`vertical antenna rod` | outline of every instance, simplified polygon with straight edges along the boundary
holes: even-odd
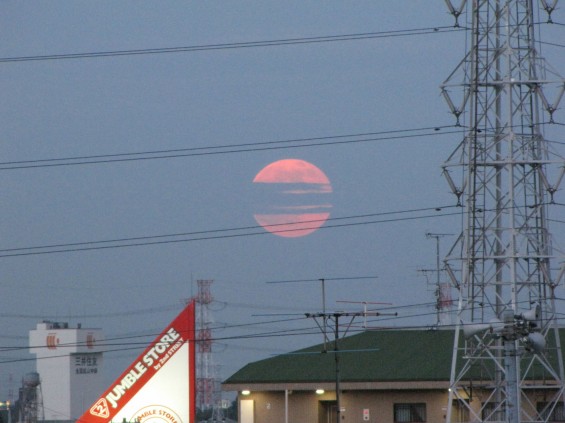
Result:
[[[440,238],[453,234],[439,233],[426,233],[426,238],[431,239],[435,239],[436,243],[436,295],[437,299],[436,310],[436,324],[438,325],[450,323],[449,316],[445,316],[446,310],[444,309],[451,305],[451,298],[450,294],[446,302],[446,294],[448,294],[447,290],[441,282],[440,251]]]

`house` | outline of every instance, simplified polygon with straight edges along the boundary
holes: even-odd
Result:
[[[240,423],[335,423],[338,417],[341,423],[366,422],[391,423],[416,422],[445,422],[449,397],[449,387],[454,339],[454,331],[449,329],[420,330],[381,329],[362,332],[339,340],[336,351],[333,341],[248,364],[224,381],[221,389],[228,391],[238,391]],[[490,401],[488,385],[482,378],[478,368],[472,375],[467,394],[472,406],[484,414],[486,401]],[[469,410],[454,400],[452,411],[452,421],[469,421]],[[533,395],[532,404],[543,404],[543,398]],[[497,420],[486,416],[483,420]],[[564,410],[562,402],[558,410]]]

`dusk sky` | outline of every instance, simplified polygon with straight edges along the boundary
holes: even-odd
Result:
[[[399,313],[370,322],[374,326],[425,327],[436,324],[434,285],[436,263],[436,239],[425,234],[440,234],[441,253],[445,253],[461,230],[461,213],[440,168],[463,138],[464,128],[457,126],[438,88],[464,57],[468,32],[462,27],[456,28],[443,0],[335,1],[292,0],[206,1],[0,1],[0,167],[1,177],[0,261],[1,299],[0,400],[6,397],[11,377],[16,393],[23,374],[36,369],[27,348],[29,331],[44,319],[101,328],[118,350],[104,355],[108,385],[179,312],[187,299],[197,293],[197,279],[211,279],[215,302],[210,305],[218,377],[224,379],[249,362],[323,341],[319,328],[303,314],[322,311],[321,277],[325,279],[327,310],[362,311],[362,305],[347,302],[383,302],[386,312]],[[307,161],[320,169],[331,182],[331,192],[323,194],[331,215],[322,228],[304,237],[279,237],[259,227],[253,215],[265,210],[265,192],[252,180],[268,164],[288,158]],[[557,10],[550,25],[542,13],[538,27],[542,54],[561,74],[565,74],[565,14]],[[565,200],[561,191],[549,211],[556,248],[565,234]],[[565,115],[561,107],[554,115],[555,125],[543,125],[547,140],[563,143]]]

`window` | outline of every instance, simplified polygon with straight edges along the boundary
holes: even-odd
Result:
[[[405,404],[394,404],[394,419],[395,423],[403,423],[422,422],[426,422],[426,403],[407,403]]]
[[[554,422],[565,422],[565,413],[564,404],[561,402],[557,403],[557,404],[545,402],[538,402],[536,405],[537,412],[539,413],[540,418],[545,421]]]
[[[500,406],[495,402],[489,402],[483,404],[481,412],[481,417],[482,421],[505,421],[505,411],[504,406]]]

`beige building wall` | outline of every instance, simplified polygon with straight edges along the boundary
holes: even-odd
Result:
[[[447,394],[444,390],[422,391],[406,391],[402,390],[380,391],[351,390],[342,392],[340,397],[341,409],[341,423],[394,423],[394,404],[426,403],[426,422],[433,423],[445,422],[447,399]],[[244,396],[240,394],[239,399],[254,400],[254,423],[309,423],[335,423],[335,407],[333,413],[331,405],[335,405],[335,392],[329,392],[319,395],[312,391],[292,391],[288,393],[288,411],[285,411],[285,391],[261,391]],[[288,420],[285,419],[288,412]]]
[[[340,397],[341,411],[341,423],[395,423],[394,412],[395,404],[425,404],[426,414],[425,423],[445,423],[447,414],[448,394],[447,388],[438,386],[431,388],[408,386],[402,390],[402,384],[395,384],[394,387],[375,389],[343,389]],[[328,391],[321,395],[316,395],[314,385],[302,389],[288,389],[286,397],[284,390],[273,391],[268,389],[253,391],[248,395],[239,394],[239,400],[253,400],[252,419],[240,420],[241,423],[335,423],[335,406],[336,402],[335,391]],[[470,404],[474,412],[469,411],[455,400],[452,408],[451,423],[481,421],[481,406],[487,401],[492,401],[490,392],[474,388]],[[532,390],[528,400],[522,400],[522,411],[530,416],[535,415],[537,405],[554,400]],[[497,416],[491,416],[494,421]]]

